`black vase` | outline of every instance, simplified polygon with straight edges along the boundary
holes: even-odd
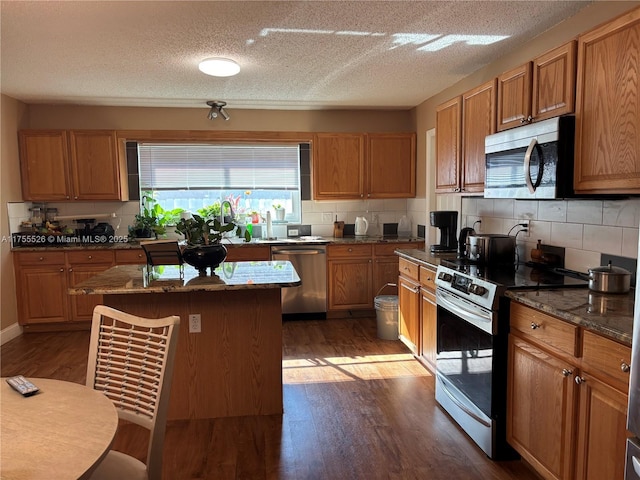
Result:
[[[221,264],[225,259],[227,255],[227,250],[224,245],[217,243],[216,244],[204,245],[187,245],[182,252],[182,257],[186,263],[196,268],[201,276],[207,275],[207,268],[211,268],[211,273],[213,276],[213,270]]]

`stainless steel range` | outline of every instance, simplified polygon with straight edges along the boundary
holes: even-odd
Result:
[[[458,263],[443,261],[437,270],[436,286],[437,322],[436,400],[491,459],[511,458],[517,456],[506,441],[506,404],[507,348],[509,301],[504,295],[506,288],[545,288],[563,286],[587,286],[587,280],[566,275],[566,271],[533,268],[526,265],[499,265],[492,267],[463,261]]]

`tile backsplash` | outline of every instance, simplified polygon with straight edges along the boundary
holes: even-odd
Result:
[[[528,237],[521,233],[517,235],[518,253],[521,259],[530,260],[530,252],[540,238],[544,244],[560,246],[565,248],[565,265],[570,269],[585,271],[589,268],[600,265],[600,257],[602,253],[637,259],[638,247],[638,227],[640,223],[640,198],[631,198],[623,200],[541,200],[486,199],[479,197],[464,197],[462,201],[461,227],[472,226],[476,220],[481,220],[480,228],[482,233],[508,233],[520,219],[528,219],[530,223],[530,233]],[[511,233],[516,233],[520,227],[515,227]]]

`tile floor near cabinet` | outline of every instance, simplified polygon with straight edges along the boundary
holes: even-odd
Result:
[[[435,402],[433,378],[400,342],[376,339],[376,318],[284,322],[284,415],[169,422],[166,433],[163,480],[206,479],[301,479],[354,480],[358,479],[501,480],[537,480],[537,476],[521,461],[493,462],[461,431]],[[22,374],[28,377],[50,377],[83,383],[85,378],[89,332],[27,333],[4,345],[1,352],[2,376]],[[143,459],[146,451],[145,436],[131,425],[121,425],[114,447]]]

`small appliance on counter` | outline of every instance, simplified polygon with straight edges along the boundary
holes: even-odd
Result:
[[[434,253],[457,252],[457,240],[456,235],[458,212],[456,211],[430,211],[430,225],[440,229],[440,244],[435,244],[430,246],[430,251]]]
[[[366,218],[362,216],[360,216],[355,218],[355,235],[358,236],[365,236],[367,232],[369,224]]]

